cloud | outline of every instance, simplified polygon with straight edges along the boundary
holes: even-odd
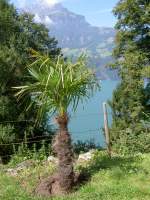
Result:
[[[49,27],[50,25],[54,24],[54,23],[50,17],[46,15],[47,16],[42,17],[41,18],[37,12],[34,17],[34,21],[37,23],[42,23]]]
[[[30,12],[35,15],[34,17],[34,21],[38,23],[42,23],[46,25],[46,26],[50,26],[50,25],[54,24],[54,23],[50,17],[49,17],[47,12],[43,12],[43,10],[47,10],[45,9],[50,8],[54,6],[55,4],[60,3],[66,0],[32,0],[34,1],[30,0],[11,0],[12,3],[16,3],[14,4],[20,9],[22,9],[27,12]],[[41,9],[43,9],[42,11],[41,13]]]
[[[27,6],[32,6],[32,4],[37,4],[43,6],[51,7],[58,3],[60,3],[64,1],[67,1],[65,0],[36,0],[32,1],[28,0],[15,0],[17,1],[13,0],[11,1],[14,2],[15,2],[17,6],[17,7],[22,8],[26,7]]]
[[[42,23],[42,20],[38,14],[35,14],[34,18],[35,22],[40,23]]]
[[[46,6],[50,6],[49,7],[53,6],[58,3],[59,3],[59,0],[35,0],[38,2],[36,3],[42,4]]]
[[[49,25],[53,24],[53,22],[49,16],[45,16],[44,21],[43,20],[44,24]]]

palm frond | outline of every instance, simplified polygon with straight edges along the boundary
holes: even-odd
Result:
[[[86,55],[81,55],[74,64],[69,60],[66,61],[62,56],[58,56],[57,60],[52,60],[46,55],[42,55],[37,52],[33,51],[33,55],[36,60],[29,67],[29,75],[33,78],[34,82],[24,86],[15,87],[18,91],[16,94],[17,98],[20,100],[26,96],[26,95],[30,95],[31,99],[31,104],[33,104],[33,100],[37,104],[38,108],[38,115],[37,122],[42,118],[44,113],[48,111],[51,112],[62,112],[66,112],[70,105],[75,112],[79,102],[89,98],[100,88],[98,81],[91,69],[88,68],[86,64]],[[28,109],[32,106],[29,105]]]

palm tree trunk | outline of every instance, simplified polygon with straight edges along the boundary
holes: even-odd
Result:
[[[71,139],[70,135],[68,131],[68,115],[66,114],[59,116],[56,119],[57,122],[59,126],[59,130],[55,138],[53,145],[54,152],[57,154],[58,160],[58,180],[60,188],[61,189],[63,193],[68,193],[72,188],[74,183],[74,179],[73,162],[73,152],[71,143]]]

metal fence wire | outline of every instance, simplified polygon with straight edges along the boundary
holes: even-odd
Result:
[[[0,151],[1,151],[8,148],[13,148],[18,149],[19,146],[24,145],[30,146],[30,147],[34,145],[40,145],[44,142],[46,143],[50,143],[51,142],[54,135],[58,130],[58,128],[56,128],[55,124],[48,124],[49,131],[45,129],[42,130],[44,131],[37,134],[33,132],[35,131],[31,132],[34,125],[34,121],[23,120],[25,121],[6,121],[0,122]],[[94,137],[96,135],[101,133],[103,129],[95,127],[90,128],[92,129],[86,129],[82,130],[80,129],[77,131],[71,131],[71,136],[79,135],[84,138],[85,135],[89,135]],[[89,113],[87,114],[83,114],[76,116],[72,116],[71,118],[73,119],[75,118],[78,119],[78,117],[80,121],[86,122],[86,118],[94,116],[98,117],[99,116],[103,116],[103,113]],[[7,153],[3,155],[4,154],[0,152],[0,156],[1,158],[10,157],[12,154]],[[19,137],[15,137],[15,131],[19,132],[19,131],[23,132],[21,138]],[[26,126],[27,127],[30,126],[31,130],[26,130]],[[113,115],[110,113],[108,113],[108,115]]]

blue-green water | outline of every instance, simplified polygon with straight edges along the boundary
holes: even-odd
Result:
[[[113,90],[115,89],[118,83],[118,81],[106,80],[102,81],[101,82],[101,91],[96,93],[93,97],[83,104],[79,104],[78,107],[77,111],[71,115],[71,117],[69,127],[70,132],[72,135],[73,142],[74,141],[80,140],[84,141],[93,139],[95,143],[96,143],[102,146],[106,145],[105,144],[104,136],[102,131],[103,125],[103,112],[102,103],[108,100],[109,99],[111,99]],[[111,123],[111,114],[109,109],[108,111],[109,115],[109,126]]]

